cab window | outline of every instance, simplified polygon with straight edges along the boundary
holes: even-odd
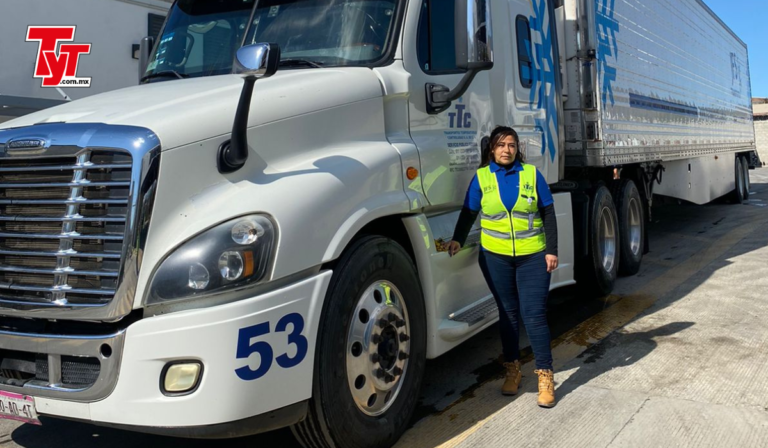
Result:
[[[530,27],[528,19],[521,15],[516,17],[517,55],[518,59],[519,77],[521,85],[525,88],[531,88],[533,84],[533,57],[532,48]]]
[[[419,63],[424,72],[433,74],[446,73],[458,73],[464,71],[456,67],[455,47],[454,14],[455,0],[422,0],[422,9],[419,26],[417,44],[417,51]]]

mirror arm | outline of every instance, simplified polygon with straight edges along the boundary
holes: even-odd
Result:
[[[427,98],[427,112],[431,115],[440,113],[449,108],[452,102],[465,94],[475,77],[482,69],[469,69],[465,74],[455,88],[451,90],[442,85],[430,83],[426,84]]]
[[[219,148],[217,159],[217,166],[220,173],[230,173],[239,170],[245,163],[248,157],[247,129],[251,100],[256,77],[252,75],[244,77],[244,84],[236,112],[233,126],[231,139],[224,142]]]

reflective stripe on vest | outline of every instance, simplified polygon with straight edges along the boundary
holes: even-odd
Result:
[[[546,248],[546,243],[541,216],[538,209],[538,195],[536,187],[536,169],[533,165],[522,164],[523,169],[519,173],[519,191],[517,200],[511,212],[507,210],[502,201],[496,175],[489,167],[480,168],[477,173],[478,181],[483,194],[481,203],[482,207],[481,216],[481,245],[485,250],[502,255],[515,256],[529,255],[540,252]]]

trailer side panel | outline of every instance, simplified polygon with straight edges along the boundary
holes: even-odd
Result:
[[[755,149],[755,141],[751,110],[751,96],[747,46],[700,0],[583,0],[591,32],[586,44],[591,61],[582,65],[582,70],[591,70],[594,74],[582,100],[584,127],[582,153],[570,158],[571,164],[586,166],[608,166],[642,162],[680,160]]]

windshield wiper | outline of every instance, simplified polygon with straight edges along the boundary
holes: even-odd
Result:
[[[174,70],[166,70],[158,72],[143,76],[140,80],[140,84],[147,80],[159,77],[176,77],[179,79],[189,78],[189,75],[185,74],[181,74]]]
[[[279,66],[297,66],[304,65],[316,68],[324,68],[321,63],[314,61],[303,59],[281,59],[279,62]]]

